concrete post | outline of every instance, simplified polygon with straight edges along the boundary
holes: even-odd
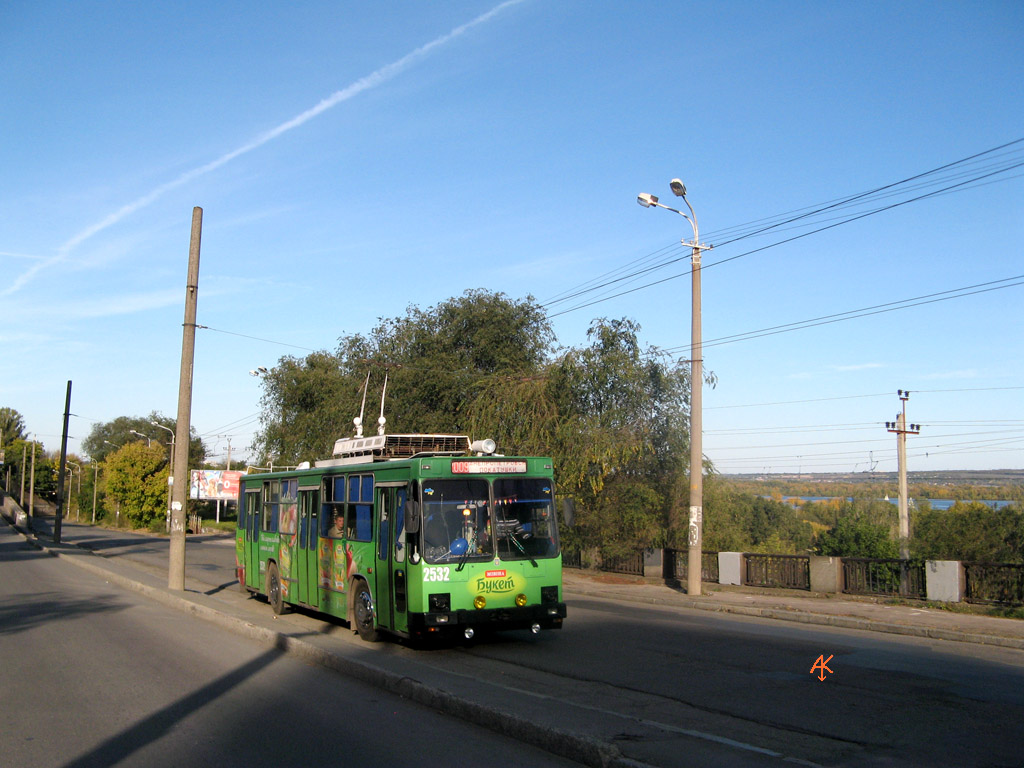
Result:
[[[719,584],[742,585],[743,567],[743,553],[737,552],[718,552],[719,568]]]
[[[842,561],[840,557],[817,556],[810,556],[810,587],[812,592],[835,593],[841,593],[844,587]]]
[[[926,561],[926,593],[928,601],[955,602],[962,601],[965,590],[965,577],[964,570],[960,561]]]

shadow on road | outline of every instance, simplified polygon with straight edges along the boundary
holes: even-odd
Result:
[[[110,738],[89,752],[65,764],[63,768],[83,768],[102,765],[107,766],[115,765],[140,749],[158,740],[178,726],[181,721],[193,715],[207,705],[214,702],[282,656],[282,651],[274,647],[244,665],[210,682],[193,693],[155,712],[135,725]]]
[[[114,597],[100,596],[88,599],[71,598],[57,593],[32,594],[30,600],[23,595],[15,595],[0,602],[0,635],[14,634],[56,621],[65,621],[86,614],[106,613],[123,610],[129,606]]]

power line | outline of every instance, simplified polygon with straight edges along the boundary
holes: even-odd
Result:
[[[872,306],[766,328],[703,341],[703,347],[715,346],[789,332],[913,307],[1024,285],[1024,274],[1002,279]],[[681,345],[660,350],[664,353],[680,353],[688,349],[691,345]]]
[[[961,191],[978,182],[1023,166],[1024,161],[1014,158],[1014,162],[991,169],[992,165],[986,168],[987,172],[927,193],[842,218],[838,221],[807,232],[704,265],[704,269],[731,261],[885,211],[915,202],[954,191]],[[787,218],[782,221],[739,236],[720,244],[718,248],[777,228],[782,225],[811,217],[858,200],[865,202],[877,193],[967,162],[977,158],[1023,142],[1022,138],[894,183],[842,199],[816,208],[810,212]],[[592,287],[583,289],[593,280],[578,286],[579,290],[544,304],[545,308],[639,276],[685,258],[680,256],[665,263],[604,282]],[[549,318],[558,316],[688,275],[691,270],[657,280],[634,288],[609,295],[550,314]],[[941,179],[932,183],[939,183],[950,179]]]

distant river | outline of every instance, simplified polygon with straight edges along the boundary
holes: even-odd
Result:
[[[785,496],[782,501],[795,506],[791,500],[799,499],[805,502],[813,502],[830,501],[840,497],[802,496]],[[930,504],[932,509],[943,510],[949,509],[957,501],[948,499],[926,499]],[[975,500],[994,508],[999,508],[1014,503],[1008,500],[989,500]],[[897,498],[888,498],[887,500],[894,505],[898,504]],[[852,497],[846,497],[846,501],[852,501]]]

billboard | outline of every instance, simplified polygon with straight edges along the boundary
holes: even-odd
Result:
[[[191,470],[190,498],[201,500],[237,500],[241,476],[246,472],[228,470]]]

